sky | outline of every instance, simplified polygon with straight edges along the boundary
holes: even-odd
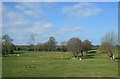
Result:
[[[58,44],[63,41],[67,41],[72,38],[74,37],[78,37],[79,38],[83,41],[87,39],[91,41],[93,45],[100,45],[101,43],[101,38],[107,33],[105,32],[109,32],[113,31],[116,35],[118,32],[118,3],[116,2],[88,2],[90,3],[84,2],[86,3],[80,2],[34,2],[3,2],[2,5],[2,35],[7,34],[14,40],[13,43],[17,45],[25,45],[29,43],[30,38],[31,34],[34,34],[35,36],[35,43],[43,43],[49,40],[50,37],[54,37],[58,43]]]

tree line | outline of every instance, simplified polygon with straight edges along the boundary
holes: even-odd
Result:
[[[115,49],[116,51],[116,47],[118,47],[116,38],[113,32],[107,32],[109,33],[105,33],[107,34],[103,36],[101,40],[101,44],[99,47],[98,45],[96,46],[92,45],[90,41],[89,40],[85,40],[83,41],[78,38],[75,37],[68,40],[69,41],[64,41],[60,43],[62,44],[58,45],[56,39],[54,37],[50,37],[48,41],[44,43],[39,43],[35,45],[35,42],[34,35],[31,35],[30,41],[29,45],[23,46],[15,45],[13,44],[13,40],[14,39],[10,38],[10,36],[6,34],[2,36],[2,52],[3,56],[6,54],[13,53],[14,50],[19,51],[23,50],[32,51],[58,51],[65,52],[67,51],[72,52],[74,57],[78,57],[78,56],[80,52],[81,56],[84,56],[89,50],[94,49],[95,49],[101,52],[102,53],[107,53],[109,57],[112,57],[112,59],[114,55],[113,54]]]
[[[29,45],[24,46],[14,45],[13,43],[13,39],[7,34],[6,34],[2,36],[2,54],[4,55],[9,53],[13,53],[14,50],[19,51],[23,50],[32,51],[62,51],[60,52],[72,51],[70,52],[74,51],[75,54],[76,52],[76,47],[79,47],[79,52],[80,50],[84,51],[88,51],[91,47],[92,45],[90,41],[88,40],[83,41],[83,42],[78,38],[73,38],[68,41],[69,42],[65,41],[61,42],[60,46],[59,44],[58,46],[56,39],[54,37],[50,37],[48,41],[42,44],[43,43],[39,43],[35,45],[34,44],[34,38],[33,35],[31,39],[31,43],[29,43]],[[70,50],[71,48],[72,50]]]

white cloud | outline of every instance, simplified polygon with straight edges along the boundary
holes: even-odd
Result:
[[[34,24],[32,28],[28,28],[27,31],[32,33],[43,34],[45,32],[46,32],[50,31],[53,27],[54,26],[50,23],[38,22],[34,23]]]
[[[38,35],[36,39],[38,39],[39,42],[45,42],[50,38],[48,37],[52,36],[59,40],[60,41],[62,41],[69,37],[66,37],[66,34],[71,33],[80,32],[84,29],[82,29],[78,26],[70,27],[72,26],[66,27],[64,27],[60,29],[56,28],[55,27],[52,23],[47,22],[43,22],[39,20],[34,20],[36,21],[30,19],[32,16],[32,18],[37,19],[33,17],[37,16],[41,16],[40,14],[44,12],[41,10],[41,6],[36,3],[35,4],[34,3],[21,3],[17,5],[14,8],[14,10],[10,10],[8,9],[12,9],[4,5],[3,8],[3,21],[4,29],[4,33],[11,34],[9,35],[13,36],[13,38],[15,43],[19,44],[21,43],[26,44],[26,40],[27,41],[29,40],[29,36],[32,32],[33,33]],[[30,18],[28,18],[26,17],[31,16]],[[32,4],[33,4],[34,4],[33,6]],[[26,16],[27,14],[28,16]],[[17,11],[14,11],[15,10]]]
[[[50,23],[40,22],[36,22],[31,26],[23,28],[25,29],[14,28],[14,27],[9,29],[8,32],[14,34],[21,35],[34,33],[35,34],[44,34],[48,32],[51,32],[53,28],[53,25]]]
[[[56,28],[55,28],[53,24],[49,23],[45,22],[47,23],[43,22],[35,22],[32,27],[27,27],[24,29],[12,28],[7,31],[9,34],[14,34],[12,35],[18,36],[22,38],[25,40],[25,44],[27,40],[29,40],[29,35],[32,34],[32,33],[37,35],[36,38],[36,44],[38,42],[42,42],[42,43],[46,42],[49,38],[50,37],[52,36],[56,38],[60,44],[61,41],[68,40],[68,38],[70,35],[71,34],[78,33],[84,30],[80,27],[78,26],[70,27],[72,26],[66,27],[64,27],[60,29]],[[19,40],[24,41],[22,39],[18,39],[17,36],[14,41],[16,43],[18,43],[17,39],[18,40],[21,41]],[[28,39],[24,39],[25,38],[28,38]],[[67,37],[65,36],[68,35]]]
[[[72,27],[65,27],[61,29],[61,32],[80,32],[84,30],[80,27],[78,26],[74,26]]]
[[[19,4],[15,6],[17,7],[14,7],[16,11],[12,10],[10,9],[12,8],[8,8],[10,7],[4,4],[3,5],[2,10],[3,8],[2,12],[3,10],[3,34],[7,33],[8,34],[14,36],[13,38],[16,40],[14,42],[18,43],[17,40],[19,39],[18,36],[21,38],[23,38],[23,39],[27,37],[28,38],[29,38],[28,36],[32,33],[34,33],[38,35],[40,35],[40,37],[44,37],[40,40],[44,41],[42,40],[46,40],[43,38],[46,37],[48,33],[49,34],[52,31],[53,27],[54,26],[50,23],[38,21],[37,22],[33,22],[33,20],[26,18],[26,15],[31,15],[29,16],[35,15],[37,16],[41,15],[38,13],[41,13],[40,7],[41,6],[37,4],[39,3],[19,3]],[[27,39],[23,40],[25,41],[26,40],[27,42]],[[22,39],[19,40],[23,41]],[[35,16],[31,17],[33,18]],[[33,23],[30,23],[31,22]]]
[[[8,11],[7,13],[3,14],[4,16],[2,17],[5,17],[3,23],[3,27],[10,26],[25,26],[29,24],[29,22],[26,18],[25,20],[25,17],[21,15],[18,13],[18,14],[14,12],[10,12]],[[19,16],[18,17],[18,15],[19,15]]]
[[[20,10],[24,10],[25,8],[23,6],[17,5],[14,7]]]
[[[72,16],[85,17],[95,15],[97,15],[100,11],[101,13],[101,9],[97,7],[94,3],[81,3],[71,6],[67,6],[63,7],[62,11],[70,16]]]
[[[29,39],[30,34],[34,34],[38,36],[36,38],[35,36],[36,43],[40,42],[44,43],[45,42],[49,39],[49,37],[53,35],[52,33],[54,28],[53,25],[54,24],[42,22],[35,22],[32,26],[28,27],[24,28],[26,29],[12,28],[8,29],[7,32],[9,34],[15,35],[14,39],[14,43],[19,44],[28,44],[28,42],[27,42]],[[23,40],[24,38],[24,42]]]
[[[3,27],[8,27],[21,26],[27,26],[29,24],[29,20],[26,19],[23,14],[13,11],[9,11],[7,7],[5,6],[2,7],[3,11]]]
[[[44,13],[41,8],[41,5],[38,3],[32,3],[28,2],[24,2],[22,3],[21,3],[15,6],[15,8],[23,12],[23,13],[32,17],[40,17],[40,15]]]

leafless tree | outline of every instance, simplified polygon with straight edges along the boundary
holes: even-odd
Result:
[[[29,42],[28,42],[30,46],[32,49],[33,50],[35,50],[35,46],[34,48],[35,42],[35,34],[32,33],[30,36]]]
[[[113,58],[114,55],[113,54],[116,49],[116,46],[118,42],[117,40],[117,36],[113,33],[115,32],[109,32],[107,33],[106,34],[106,35],[102,37],[101,43],[101,47],[100,45],[99,50],[103,53],[108,53],[108,56]]]
[[[34,46],[35,50],[36,51],[40,51],[42,47],[41,48],[42,44],[40,43],[38,43],[38,44]]]

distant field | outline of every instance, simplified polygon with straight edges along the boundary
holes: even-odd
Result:
[[[39,52],[21,51],[16,51],[16,53],[20,53],[20,56],[11,56],[3,57],[2,61],[3,61],[2,67],[3,71],[2,73],[3,77],[117,77],[118,75],[118,59],[113,60],[109,60],[106,56],[105,58],[105,54],[101,54],[95,50],[91,50],[86,56],[82,57],[81,56],[82,60],[72,59],[72,53],[68,52]],[[70,56],[70,59],[62,59],[60,58],[64,56]],[[115,54],[116,58],[117,56],[117,51]]]

